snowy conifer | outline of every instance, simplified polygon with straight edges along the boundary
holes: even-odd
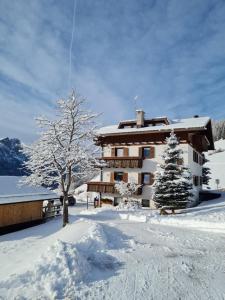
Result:
[[[29,159],[25,164],[26,168],[30,171],[30,175],[23,178],[23,183],[39,186],[43,185],[48,186],[58,186],[58,189],[63,196],[63,227],[69,222],[68,211],[68,194],[73,194],[77,183],[81,180],[86,179],[93,171],[98,162],[95,158],[95,148],[92,141],[96,127],[94,120],[97,115],[84,109],[85,100],[74,92],[67,100],[59,100],[57,103],[57,115],[55,119],[51,120],[42,117],[37,119],[37,123],[41,130],[40,134],[40,138],[29,147],[25,147],[24,152]]]
[[[211,173],[211,171],[209,167],[204,166],[204,164],[208,162],[209,160],[204,157],[203,160],[202,176],[202,182],[204,185],[208,185],[209,184],[209,180],[212,178],[209,176]]]
[[[182,157],[182,150],[178,147],[179,143],[177,138],[173,131],[172,131],[166,141],[167,146],[164,153],[162,157],[163,162],[160,166],[160,170],[156,174],[154,186],[155,190],[153,198],[157,208],[166,209],[170,209],[174,212],[175,208],[176,209],[186,208],[191,201],[192,194],[191,192],[193,185],[191,180],[192,176],[188,168],[184,167]]]

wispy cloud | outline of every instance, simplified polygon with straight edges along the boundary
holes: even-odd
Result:
[[[103,113],[102,122],[107,124],[116,122],[120,119],[133,117],[134,105],[132,101],[135,95],[139,95],[139,106],[143,107],[150,116],[167,115],[171,117],[184,117],[196,114],[209,115],[215,118],[225,118],[223,110],[225,91],[225,2],[221,0],[190,1],[180,0],[161,1],[151,0],[92,1],[88,0],[77,0],[74,46],[72,56],[71,88],[75,87],[82,95],[87,97],[91,108]],[[50,114],[54,100],[68,94],[69,52],[73,10],[73,0],[63,1],[45,0],[24,1],[0,1],[0,136],[13,135],[28,141],[33,138],[35,131],[33,117],[38,114]]]

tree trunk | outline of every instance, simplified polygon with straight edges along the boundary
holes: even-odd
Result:
[[[68,195],[66,194],[64,194],[63,199],[63,227],[65,227],[69,222],[68,207]]]

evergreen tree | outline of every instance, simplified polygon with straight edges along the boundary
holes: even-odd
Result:
[[[179,143],[177,138],[173,131],[172,131],[169,138],[166,139],[167,146],[163,155],[163,162],[160,166],[160,170],[156,173],[155,184],[154,182],[155,191],[153,199],[157,208],[161,208],[161,212],[167,209],[171,209],[173,213],[175,209],[186,208],[191,201],[191,197],[194,195],[191,192],[193,185],[191,179],[192,177],[189,169],[182,164],[182,150],[178,147]]]
[[[211,173],[211,171],[209,167],[203,166],[202,171],[202,182],[204,185],[208,185],[209,184],[209,180],[212,178],[209,176]],[[209,160],[204,157],[204,159],[203,164],[207,163]]]

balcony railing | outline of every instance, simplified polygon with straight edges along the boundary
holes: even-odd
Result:
[[[132,157],[124,156],[122,157],[102,157],[101,159],[105,161],[106,161],[106,167],[111,168],[142,168],[143,159],[140,157]]]
[[[114,185],[114,183],[104,182],[88,182],[87,185],[87,191],[89,192],[93,192],[110,193],[115,193],[116,191]]]
[[[113,194],[116,193],[118,194],[118,192],[115,188],[115,184],[110,182],[88,182],[87,185],[87,191],[90,192],[107,193]],[[142,187],[139,187],[135,193],[135,195],[141,195],[142,193]]]

